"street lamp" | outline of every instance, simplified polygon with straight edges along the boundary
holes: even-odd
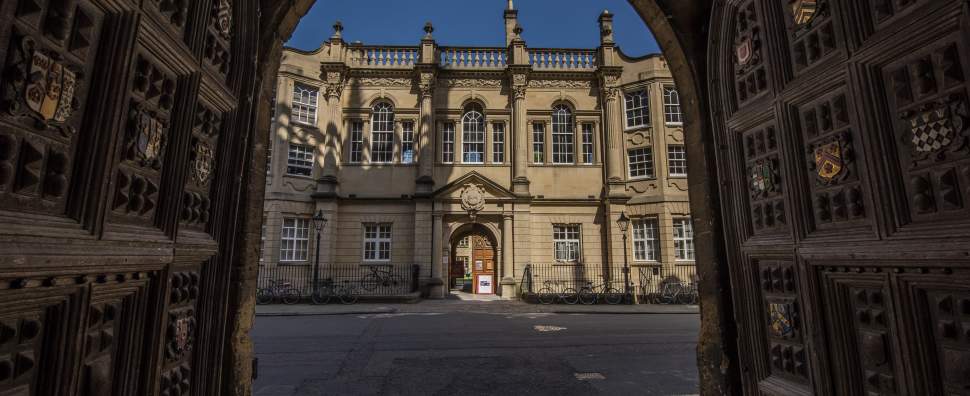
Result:
[[[622,233],[623,239],[623,261],[624,291],[626,298],[629,298],[630,293],[629,284],[629,271],[627,253],[627,232],[629,228],[630,220],[626,215],[624,210],[616,221],[618,227]]]
[[[322,231],[328,220],[323,215],[322,209],[318,211],[312,218],[316,231],[316,245],[315,258],[313,282],[313,289],[311,293],[318,293],[319,266],[321,237]]]

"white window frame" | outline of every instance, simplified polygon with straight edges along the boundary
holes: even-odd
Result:
[[[461,156],[463,164],[484,164],[486,151],[486,137],[485,118],[480,106],[472,104],[467,107],[465,113],[462,117],[462,151]]]
[[[319,89],[305,84],[298,83],[294,83],[294,87],[291,108],[291,119],[296,123],[316,128],[319,91]]]
[[[281,228],[280,249],[279,261],[283,263],[304,262],[308,261],[309,256],[310,218],[296,217],[284,217]]]
[[[312,146],[295,143],[289,143],[288,148],[287,165],[286,174],[290,176],[295,176],[308,177],[312,176],[314,157],[314,149]],[[299,170],[299,172],[294,172],[294,170]]]
[[[628,174],[630,179],[651,179],[655,177],[655,171],[654,166],[652,146],[642,147],[632,148],[627,151],[628,167]],[[642,164],[646,174],[635,174],[635,171],[639,170],[638,166]],[[642,154],[638,153],[642,151]]]
[[[414,131],[415,121],[402,121],[402,153],[401,162],[404,164],[413,164],[415,161],[414,136]]]
[[[371,117],[371,148],[370,163],[385,164],[393,162],[394,130],[394,111],[393,106],[385,102],[381,102],[374,105]]]
[[[626,129],[641,128],[650,126],[650,111],[649,96],[646,88],[638,90],[624,93],[624,116]],[[639,98],[639,103],[635,103],[637,98]]]
[[[392,245],[392,223],[363,223],[362,261],[366,263],[371,262],[387,262],[391,261]],[[374,253],[369,257],[369,253]]]
[[[691,219],[688,217],[677,217],[673,219],[673,234],[675,257],[675,261],[694,261],[695,257],[694,250],[693,232]]]
[[[582,229],[580,224],[553,224],[553,238],[554,258],[556,262],[569,263],[577,263],[581,261],[582,257]]]
[[[643,262],[660,262],[660,239],[659,222],[657,218],[641,218],[632,220],[632,233],[634,261]]]
[[[595,160],[594,141],[594,123],[583,123],[582,126],[582,163],[586,165],[593,165]]]
[[[687,170],[686,147],[682,145],[671,144],[667,146],[668,170],[668,175],[671,177],[687,177]]]
[[[558,165],[575,164],[575,128],[573,114],[569,107],[563,104],[553,107],[552,120],[552,163]]]
[[[455,155],[455,122],[444,122],[442,126],[442,163],[450,164],[454,163]]]
[[[683,125],[683,116],[679,94],[676,88],[672,86],[663,86],[664,108],[664,112],[665,124],[669,126],[678,126]]]
[[[359,163],[363,162],[363,157],[364,139],[363,137],[364,121],[360,120],[353,120],[351,123],[351,129],[349,157],[348,161],[352,163]]]
[[[492,147],[493,145],[492,154],[492,162],[495,164],[501,164],[505,162],[505,124],[501,122],[492,123]]]
[[[545,124],[541,122],[534,122],[533,125],[532,138],[533,164],[540,165],[544,163],[545,157]]]

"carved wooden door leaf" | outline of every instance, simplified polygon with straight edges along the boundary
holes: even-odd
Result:
[[[970,233],[970,73],[970,18],[965,0],[733,0],[723,2],[713,45],[712,75],[717,82],[713,104],[721,109],[719,137],[728,154],[721,159],[722,176],[733,181],[721,188],[726,208],[728,237],[746,393],[879,395],[970,394],[970,263],[965,255]]]
[[[223,299],[229,273],[222,261],[224,220],[232,190],[227,174],[240,172],[231,164],[241,151],[229,144],[240,139],[226,118],[234,117],[243,67],[233,62],[235,20],[255,17],[250,2],[221,0],[0,0],[0,54],[4,67],[0,80],[0,225],[0,348],[0,395],[212,394],[215,373],[194,371],[199,361],[221,353]]]

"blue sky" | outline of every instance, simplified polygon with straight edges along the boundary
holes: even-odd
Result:
[[[504,46],[504,25],[503,12],[507,0],[319,0],[301,22],[287,45],[304,50],[314,50],[331,35],[333,22],[340,19],[344,26],[344,39],[348,41],[359,40],[366,44],[417,45],[423,34],[424,23],[430,21],[435,25],[434,37],[439,45],[472,46]],[[519,10],[519,21],[524,29],[523,36],[530,47],[539,48],[554,47],[593,48],[599,45],[598,15],[606,8],[615,14],[614,27],[617,42],[625,54],[635,56],[658,52],[657,44],[644,23],[626,0],[514,0],[515,8]]]

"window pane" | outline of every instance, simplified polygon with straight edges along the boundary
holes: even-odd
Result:
[[[689,218],[680,218],[678,219],[674,219],[674,230],[675,256],[677,260],[694,260],[693,234],[692,225]]]
[[[659,242],[658,223],[656,219],[642,219],[633,221],[633,231],[634,259],[638,261],[659,261]]]
[[[553,225],[553,231],[554,253],[556,261],[578,261],[580,258],[581,245],[580,238],[580,226],[577,224],[571,224],[569,225]]]
[[[493,163],[503,163],[505,155],[505,124],[501,123],[495,123],[493,126]]]
[[[443,123],[442,140],[442,162],[449,163],[454,162],[455,129],[454,123]]]
[[[485,119],[480,106],[474,105],[469,105],[462,119],[462,138],[463,142],[462,149],[462,161],[465,163],[483,163],[485,151]]]
[[[653,174],[652,151],[650,147],[632,149],[628,151],[629,177],[632,178],[652,178]]]
[[[553,163],[558,164],[568,164],[574,162],[574,138],[573,117],[569,108],[564,105],[559,105],[553,108],[552,123],[552,135]]]
[[[669,174],[672,176],[687,176],[687,164],[685,146],[681,145],[668,145],[668,158]]]
[[[364,261],[389,261],[391,252],[391,224],[387,223],[373,224],[375,223],[364,223],[363,257]]]
[[[414,162],[414,122],[410,121],[402,122],[402,163],[409,164]]]
[[[533,123],[533,159],[534,163],[538,164],[542,164],[544,161],[544,157],[545,125],[542,123]]]
[[[582,148],[583,164],[593,164],[594,161],[593,124],[587,123],[582,125]]]
[[[627,128],[648,126],[650,122],[649,115],[649,106],[647,92],[644,90],[624,94],[625,96],[626,118]]]
[[[306,261],[308,256],[309,227],[310,223],[310,219],[300,218],[284,218],[281,231],[280,257],[280,261]]]
[[[296,144],[290,144],[288,148],[288,160],[287,173],[291,175],[297,175],[310,176],[311,174],[313,163],[313,148],[309,146]]]
[[[387,163],[392,162],[393,156],[394,113],[391,105],[384,103],[378,103],[373,109],[371,126],[372,132],[371,162],[380,163]]]
[[[318,90],[314,88],[298,83],[294,85],[291,115],[292,120],[299,123],[315,126],[316,120]]]
[[[667,86],[669,87],[664,87],[664,104],[665,122],[669,124],[679,124],[683,122],[680,103],[679,94],[675,88]]]

